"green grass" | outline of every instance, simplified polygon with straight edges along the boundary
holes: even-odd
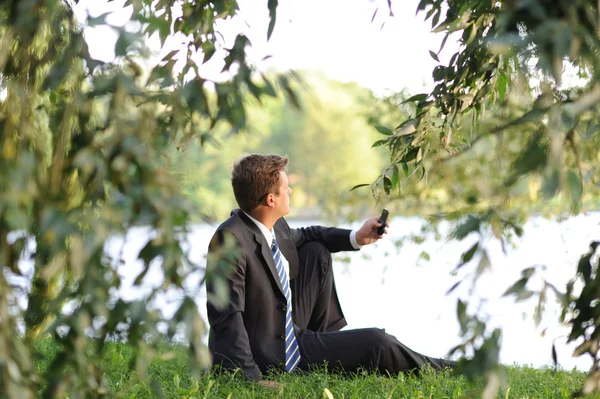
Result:
[[[345,375],[328,372],[324,369],[309,373],[294,374],[274,373],[268,377],[282,384],[282,389],[265,388],[246,380],[235,373],[221,372],[203,372],[194,377],[189,365],[189,359],[186,347],[163,345],[160,350],[161,354],[172,353],[167,359],[156,359],[148,366],[148,376],[138,379],[136,371],[129,370],[129,364],[134,354],[132,348],[126,344],[107,343],[103,357],[99,361],[104,371],[109,386],[119,397],[140,399],[151,398],[281,398],[328,398],[326,389],[336,398],[435,398],[480,398],[483,390],[483,381],[469,382],[465,377],[453,375],[449,372],[438,373],[426,372],[419,376],[408,374],[386,377],[367,372]],[[535,369],[527,367],[507,367],[505,383],[497,398],[570,398],[582,385],[586,375],[582,372],[546,369]],[[58,347],[51,340],[41,340],[37,346],[42,355],[36,364],[37,370],[42,373],[47,369]]]

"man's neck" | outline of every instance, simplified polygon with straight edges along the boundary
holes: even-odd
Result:
[[[261,209],[261,207],[258,207],[253,210],[247,213],[261,223],[271,232],[275,223],[280,217],[276,216],[265,210]]]

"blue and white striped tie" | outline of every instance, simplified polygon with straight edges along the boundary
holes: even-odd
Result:
[[[298,345],[293,328],[292,315],[292,310],[291,293],[287,274],[283,265],[282,255],[275,239],[273,239],[271,250],[272,255],[276,265],[278,274],[280,279],[287,302],[286,311],[285,341],[286,357],[285,367],[288,372],[294,371],[301,359]]]

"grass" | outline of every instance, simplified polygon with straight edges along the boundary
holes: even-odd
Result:
[[[149,366],[147,377],[138,378],[136,371],[129,370],[129,364],[134,355],[132,348],[126,344],[110,342],[106,345],[103,357],[99,360],[109,386],[119,397],[140,399],[159,398],[179,399],[214,398],[248,399],[253,398],[355,398],[359,399],[372,398],[480,398],[483,391],[483,381],[469,382],[465,377],[453,375],[449,372],[438,373],[426,372],[419,376],[408,374],[386,377],[367,372],[357,373],[350,376],[327,372],[324,368],[311,373],[289,374],[276,372],[267,377],[283,384],[281,389],[265,388],[249,381],[234,373],[213,371],[198,373],[195,378],[189,366],[189,356],[185,347],[164,345],[160,351],[163,355],[170,352],[171,356],[153,360]],[[497,398],[570,398],[583,384],[585,377],[584,372],[522,367],[507,367],[505,382]],[[38,343],[38,348],[42,355],[36,364],[37,371],[43,372],[47,369],[58,348],[51,340],[43,340]],[[590,396],[599,399],[600,395]]]

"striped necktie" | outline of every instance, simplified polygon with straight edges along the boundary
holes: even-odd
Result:
[[[275,239],[273,239],[271,251],[283,289],[287,302],[286,310],[285,341],[285,360],[286,358],[285,367],[288,372],[294,371],[301,359],[298,345],[293,328],[292,315],[292,309],[291,294],[288,277],[283,264],[282,255]]]

